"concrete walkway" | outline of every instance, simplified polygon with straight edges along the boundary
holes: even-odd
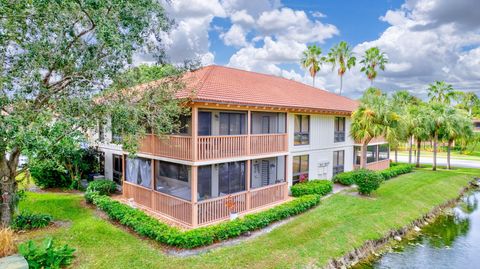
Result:
[[[474,160],[469,160],[455,159],[453,156],[451,159],[451,163],[452,167],[469,168],[480,168],[480,161]],[[420,163],[423,164],[433,164],[433,157],[428,156],[424,157],[420,156]],[[437,165],[442,166],[446,166],[447,164],[447,159],[445,158],[437,157]],[[402,156],[398,155],[398,161],[401,162],[408,162],[408,156]],[[394,160],[394,156],[391,156],[391,159]]]

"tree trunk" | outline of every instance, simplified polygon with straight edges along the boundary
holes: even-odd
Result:
[[[341,74],[340,77],[340,91],[339,95],[342,95],[343,79],[343,77]]]
[[[417,156],[416,167],[419,168],[420,166],[420,156],[421,144],[421,140],[419,139],[417,139]]]
[[[447,169],[451,169],[451,150],[452,142],[454,141],[450,140],[448,141],[447,150]]]
[[[312,84],[313,88],[315,85],[315,76],[312,76],[313,81]]]
[[[20,152],[15,149],[11,154],[9,160],[5,156],[0,159],[0,227],[8,227],[11,223],[13,214],[15,210],[16,204],[16,193],[17,191],[16,174]]]
[[[436,171],[437,167],[437,151],[438,137],[438,133],[436,130],[434,133],[433,150],[433,165],[432,170],[435,171]]]
[[[395,162],[398,162],[398,150],[396,147],[395,152]]]
[[[411,136],[409,140],[409,162],[411,165],[412,161],[412,156],[413,140],[413,136]]]

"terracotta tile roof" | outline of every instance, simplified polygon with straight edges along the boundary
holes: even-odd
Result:
[[[188,91],[180,93],[178,97],[185,97],[189,94],[194,101],[248,105],[269,106],[296,109],[312,109],[310,110],[350,113],[356,109],[358,102],[348,98],[341,96],[291,80],[279,77],[252,72],[227,67],[211,65],[186,74],[185,79]]]

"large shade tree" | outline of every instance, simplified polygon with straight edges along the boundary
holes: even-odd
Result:
[[[171,24],[159,2],[155,0],[128,1],[124,0],[89,1],[85,0],[67,1],[20,1],[0,0],[0,181],[0,226],[9,226],[17,197],[17,174],[20,155],[37,156],[45,153],[45,149],[69,136],[83,134],[109,113],[120,115],[126,123],[122,131],[125,138],[126,149],[134,149],[136,141],[145,133],[145,125],[157,133],[167,132],[175,127],[180,109],[177,101],[173,97],[173,92],[182,87],[178,80],[168,81],[157,87],[143,88],[143,94],[128,98],[119,98],[106,102],[98,102],[99,98],[95,99],[123,69],[131,63],[133,54],[140,51],[148,53],[159,61],[163,61],[162,37]]]
[[[339,94],[342,95],[343,81],[343,77],[347,70],[351,69],[356,63],[356,58],[355,58],[351,47],[345,41],[341,41],[341,42],[332,47],[329,52],[325,60],[325,61],[331,63],[333,71],[338,66],[337,72],[340,78],[340,90]]]
[[[300,62],[302,67],[308,70],[312,78],[312,85],[315,86],[315,79],[316,75],[320,70],[322,62],[323,61],[321,56],[322,52],[320,47],[316,45],[309,45],[307,49],[304,51]]]
[[[378,69],[385,71],[385,66],[388,62],[388,58],[383,51],[382,53],[378,47],[373,47],[366,50],[360,62],[362,64],[361,71],[365,73],[367,77],[370,81],[372,86],[378,74]]]
[[[373,88],[368,88],[360,100],[360,106],[353,113],[350,134],[354,139],[362,144],[361,149],[361,157],[360,168],[366,168],[367,150],[367,146],[372,139],[376,137],[384,137],[388,139],[394,133],[399,121],[399,116],[392,107],[392,103],[388,98],[386,94],[382,93],[379,89]]]

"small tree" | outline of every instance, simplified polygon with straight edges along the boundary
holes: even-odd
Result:
[[[447,141],[447,169],[451,169],[451,149],[453,142],[461,138],[468,140],[473,134],[472,122],[470,118],[465,111],[451,108],[446,110],[446,119],[443,127],[441,128],[440,135],[442,139]]]

